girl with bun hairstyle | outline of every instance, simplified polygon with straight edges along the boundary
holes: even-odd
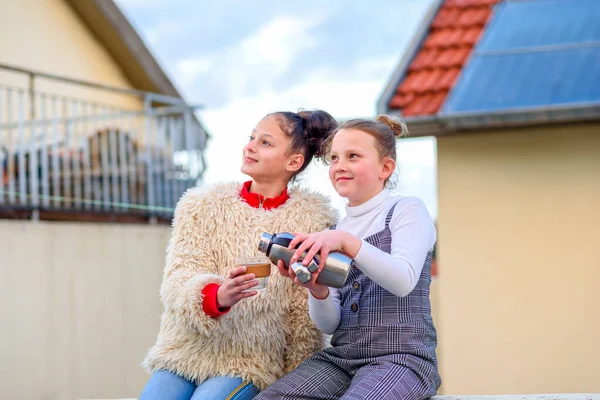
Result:
[[[313,274],[312,281],[304,285],[280,262],[278,266],[280,273],[308,289],[310,318],[323,333],[332,334],[331,347],[317,352],[293,371],[259,394],[255,399],[425,399],[435,395],[441,383],[436,358],[437,334],[432,320],[429,295],[431,278],[430,270],[436,233],[432,220],[424,204],[417,198],[394,195],[386,187],[396,167],[396,137],[406,135],[406,127],[403,122],[382,114],[374,120],[358,119],[343,123],[331,141],[329,177],[336,191],[348,200],[346,217],[330,230],[314,233],[300,233],[290,244],[290,250],[300,244],[291,261],[299,260],[304,251],[308,252],[302,263],[306,264],[318,253],[322,264],[330,251],[344,251],[356,261],[343,288],[330,288],[316,283],[317,273]]]
[[[325,111],[303,111],[299,112],[275,112],[261,119],[251,133],[243,150],[241,171],[253,179],[244,183],[220,183],[208,188],[193,188],[185,193],[176,206],[172,234],[168,247],[160,295],[164,310],[156,343],[148,353],[143,365],[152,375],[141,396],[141,400],[248,399],[291,370],[323,346],[323,336],[308,316],[307,291],[277,273],[271,274],[267,287],[259,292],[251,289],[257,284],[253,274],[244,274],[246,267],[234,267],[236,257],[257,255],[257,244],[262,233],[290,231],[316,232],[324,230],[336,222],[337,216],[326,197],[289,184],[313,159],[323,156],[326,141],[337,125],[336,121]]]

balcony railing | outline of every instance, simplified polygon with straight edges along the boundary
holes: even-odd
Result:
[[[134,90],[117,88],[0,65],[0,69],[27,76],[29,84],[25,87],[0,84],[0,214],[30,212],[32,217],[59,215],[90,215],[131,216],[170,220],[176,203],[185,190],[198,184],[205,169],[203,153],[206,146],[207,134],[192,112],[194,108],[177,98]],[[95,101],[93,97],[74,97],[35,90],[40,80],[109,93],[113,96],[126,96],[128,101],[108,104]]]

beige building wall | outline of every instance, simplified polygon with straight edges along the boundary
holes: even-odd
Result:
[[[159,289],[170,230],[167,226],[79,223],[64,223],[0,220],[0,317],[2,324],[0,335],[0,386],[3,399],[20,400],[42,399],[61,400],[115,398],[137,398],[148,378],[139,365],[156,338],[162,306],[159,301]]]
[[[96,39],[64,0],[2,0],[0,6],[0,63],[8,64],[47,73],[119,87],[130,88],[130,84],[125,78],[113,58]],[[99,102],[125,107],[140,108],[142,104],[138,99],[128,96],[110,94],[104,91],[84,89],[40,79],[36,81],[36,88],[41,91],[90,99]],[[20,74],[6,72],[0,69],[0,84],[28,88],[28,78]]]
[[[600,289],[600,254],[597,249],[600,236],[600,125],[571,125],[468,134],[438,138],[439,226],[438,258],[439,268],[437,315],[440,333],[440,360],[445,394],[548,393],[565,392],[600,392]]]

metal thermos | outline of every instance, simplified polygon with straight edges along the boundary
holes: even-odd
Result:
[[[316,282],[330,287],[341,288],[345,283],[349,273],[354,264],[354,260],[344,253],[338,251],[334,251],[329,253],[322,271],[320,272]],[[282,260],[288,269],[290,266],[290,260],[296,250],[287,248],[295,236],[293,234],[286,232],[275,234],[263,233],[260,238],[258,249],[269,257],[272,263],[276,265],[279,260]],[[319,259],[317,255],[306,267],[301,263],[302,259],[292,264],[291,266],[299,280],[304,283],[309,282],[312,278],[312,273],[318,270]]]

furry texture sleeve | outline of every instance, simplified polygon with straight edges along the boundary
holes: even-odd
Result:
[[[160,290],[161,300],[165,308],[172,311],[180,324],[192,331],[196,331],[207,336],[218,323],[218,319],[211,318],[203,311],[202,304],[203,299],[202,290],[209,283],[222,283],[224,279],[217,273],[217,269],[206,240],[207,234],[204,222],[206,217],[203,213],[202,200],[196,194],[188,193],[181,198],[177,205],[174,216],[173,229],[167,251],[166,264]]]

